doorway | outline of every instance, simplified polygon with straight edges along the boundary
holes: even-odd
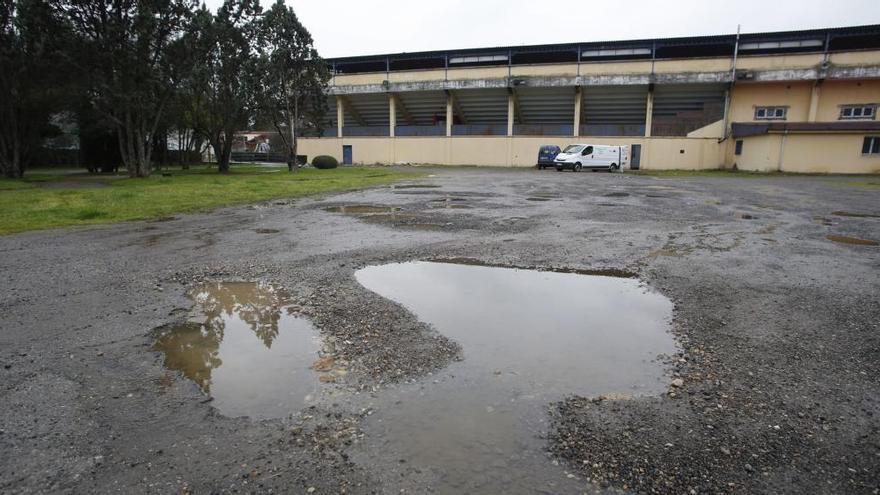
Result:
[[[353,151],[351,145],[343,145],[343,165],[353,165]]]
[[[631,146],[630,169],[634,170],[638,170],[640,167],[640,158],[641,144],[633,144]]]

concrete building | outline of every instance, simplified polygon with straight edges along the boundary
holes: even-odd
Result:
[[[880,126],[876,116],[880,102],[880,25],[804,31],[456,50],[329,59],[333,73],[329,93],[329,117],[322,136],[301,139],[299,148],[307,155],[329,154],[349,163],[399,163],[467,165],[534,166],[540,145],[579,142],[632,145],[635,166],[645,169],[707,169],[736,167],[741,170],[846,173],[880,173]]]

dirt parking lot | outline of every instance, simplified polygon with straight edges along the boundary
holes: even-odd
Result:
[[[777,176],[761,177],[666,177],[503,169],[422,169],[428,176],[392,186],[183,215],[158,220],[0,236],[0,493],[154,493],[281,492],[290,493],[587,493],[610,491],[657,493],[877,493],[880,488],[880,238],[880,189],[861,178]],[[365,288],[363,268],[415,260],[547,270],[559,276],[619,275],[668,301],[670,346],[650,362],[614,368],[627,354],[599,352],[609,369],[582,376],[558,367],[565,345],[547,355],[539,383],[529,374],[494,365],[479,376],[473,361],[496,359],[491,342],[482,344],[485,358],[433,320],[427,323],[415,307]],[[258,420],[224,414],[227,402],[166,365],[155,333],[192,317],[194,302],[187,295],[205,283],[260,281],[284,292],[286,315],[312,322],[321,359],[312,369],[327,372],[316,390],[295,407],[273,403],[285,413]],[[451,460],[442,450],[462,426],[436,410],[460,403],[462,411],[475,404],[491,419],[478,419],[464,437],[477,438],[497,426],[494,439]],[[637,366],[660,369],[654,385],[591,395],[573,390],[607,373],[608,383]],[[612,314],[635,312],[638,297],[620,296],[603,303]],[[260,383],[283,384],[291,376],[267,374]],[[573,337],[548,333],[543,342],[566,343]],[[502,326],[492,334],[500,350],[506,344]],[[552,308],[552,297],[531,302],[533,308]],[[596,345],[623,329],[609,326]],[[432,285],[431,278],[412,284],[412,292]],[[504,384],[483,395],[483,382]]]

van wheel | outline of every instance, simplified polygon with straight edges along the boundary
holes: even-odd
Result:
[[[573,167],[573,171],[576,172],[580,172],[582,168],[582,167],[581,163],[576,163]]]
[[[613,172],[618,170],[618,166],[616,163],[612,163],[609,168],[609,171]]]

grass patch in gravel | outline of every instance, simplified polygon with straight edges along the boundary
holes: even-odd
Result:
[[[33,173],[21,180],[0,179],[0,234],[64,226],[93,224],[156,218],[173,214],[230,205],[382,185],[424,175],[387,169],[351,167],[328,170],[306,169],[291,173],[280,167],[234,166],[231,173],[222,175],[207,167],[195,167],[188,170],[173,170],[170,177],[157,173],[147,179],[132,179],[118,176],[81,174],[65,175]],[[46,183],[54,183],[54,187],[45,187]]]

